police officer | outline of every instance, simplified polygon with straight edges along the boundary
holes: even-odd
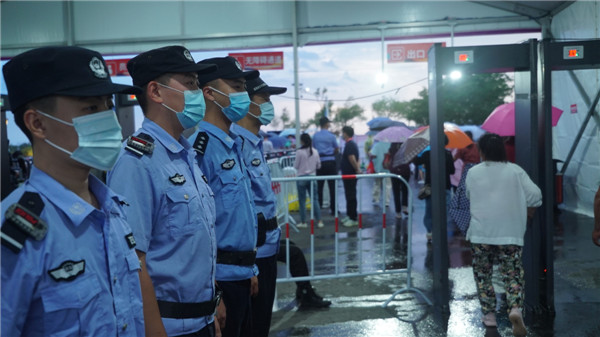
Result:
[[[218,295],[215,291],[215,274],[216,242],[214,230],[215,216],[213,195],[195,161],[195,156],[190,143],[181,135],[184,129],[194,127],[204,116],[204,101],[202,92],[198,90],[197,73],[215,71],[214,65],[196,64],[188,50],[180,46],[169,46],[144,52],[129,61],[127,67],[135,85],[142,87],[143,91],[137,98],[145,117],[141,128],[127,140],[114,168],[108,175],[108,184],[116,191],[125,196],[130,204],[127,215],[137,239],[137,252],[143,265],[147,266],[150,277],[141,280],[147,331],[161,335],[165,331],[170,336],[215,336],[213,314],[218,303]]]
[[[206,102],[206,115],[197,132],[191,136],[197,155],[197,161],[215,195],[216,211],[217,259],[217,281],[223,292],[223,299],[227,308],[227,326],[222,330],[223,336],[240,336],[241,332],[249,332],[251,317],[250,295],[258,290],[257,280],[258,270],[255,264],[257,236],[257,213],[254,205],[248,170],[243,159],[242,150],[243,139],[229,129],[231,124],[241,120],[248,112],[250,100],[245,88],[245,81],[258,77],[258,71],[243,72],[238,62],[232,56],[202,60],[199,64],[215,64],[219,67],[215,73],[199,74],[198,79],[203,91]]]
[[[336,160],[336,156],[339,152],[339,147],[335,135],[328,130],[332,122],[326,117],[322,117],[320,120],[320,124],[321,130],[315,133],[313,137],[313,144],[319,153],[321,162],[321,168],[317,170],[317,176],[337,175]],[[335,197],[335,180],[328,180],[327,182],[329,190],[330,200],[330,213],[334,215],[336,202]],[[317,180],[319,204],[323,210],[323,189],[325,180]]]
[[[260,125],[268,125],[274,117],[274,108],[269,96],[286,93],[287,89],[282,87],[270,87],[260,77],[246,81],[246,88],[251,100],[249,111],[247,115],[231,127],[231,131],[239,135],[243,139],[242,146],[243,159],[250,173],[252,190],[257,213],[258,223],[257,256],[256,263],[259,270],[258,281],[259,290],[257,296],[252,298],[252,337],[268,336],[275,293],[277,270],[277,255],[281,233],[277,223],[276,210],[276,198],[271,186],[271,173],[265,159],[263,148],[263,138],[259,135]]]
[[[145,269],[140,272],[140,264],[134,249],[136,243],[123,213],[126,203],[89,172],[91,168],[106,170],[112,166],[120,151],[121,131],[113,108],[112,93],[137,93],[136,88],[112,83],[105,62],[98,52],[78,47],[42,47],[16,56],[2,68],[10,102],[17,124],[32,143],[35,161],[29,179],[2,201],[1,254],[1,336],[18,336],[82,335],[91,336],[143,336],[144,332],[140,278],[147,274]]]

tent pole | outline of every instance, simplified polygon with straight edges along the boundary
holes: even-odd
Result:
[[[296,139],[297,144],[299,144],[300,134],[300,128],[299,95],[299,89],[298,66],[299,61],[298,58],[298,38],[297,15],[297,11],[298,1],[294,1],[292,11],[292,32],[293,46],[294,68],[294,85],[295,107],[295,117]]]

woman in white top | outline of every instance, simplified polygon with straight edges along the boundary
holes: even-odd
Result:
[[[486,326],[496,326],[495,308],[496,298],[492,283],[492,268],[495,256],[500,262],[500,269],[506,290],[509,315],[513,328],[513,336],[525,336],[527,332],[523,320],[521,310],[523,303],[524,291],[523,284],[522,249],[527,223],[528,207],[539,207],[542,202],[541,192],[521,167],[507,161],[505,148],[501,137],[495,134],[485,134],[479,139],[478,144],[482,162],[469,169],[466,179],[466,194],[470,201],[470,209],[471,219],[466,239],[471,242],[473,257],[473,270],[481,306],[484,316],[482,320]]]
[[[321,166],[319,154],[316,149],[312,147],[312,142],[311,138],[308,134],[303,133],[300,138],[301,148],[296,151],[296,156],[294,166],[297,171],[297,176],[315,176],[317,171]],[[320,208],[318,202],[315,202],[315,197],[317,189],[316,181],[302,180],[304,181],[297,181],[297,185],[299,202],[299,208],[301,223],[296,226],[302,228],[308,227],[306,220],[306,200],[307,190],[310,194],[312,188],[312,194],[310,199],[312,208],[314,212],[314,218],[318,223],[318,227],[321,228],[325,226],[321,220]]]

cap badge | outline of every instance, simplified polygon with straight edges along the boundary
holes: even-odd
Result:
[[[243,70],[242,69],[241,65],[238,60],[234,60],[235,62],[235,64],[239,70]]]
[[[185,58],[191,62],[195,62],[190,52],[186,48],[183,53]]]
[[[108,77],[108,74],[101,60],[95,56],[91,59],[91,60],[89,64],[90,68],[93,72],[94,74],[97,78],[101,78],[103,79]]]

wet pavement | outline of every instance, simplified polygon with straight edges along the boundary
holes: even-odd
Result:
[[[401,293],[384,309],[382,305],[392,293],[406,285],[406,274],[385,274],[316,281],[311,282],[320,295],[333,302],[330,308],[298,311],[294,297],[296,287],[294,283],[278,283],[276,305],[277,309],[273,314],[270,336],[324,336],[366,336],[512,336],[511,326],[501,300],[501,287],[497,290],[499,302],[497,310],[498,327],[486,329],[481,323],[481,314],[472,273],[470,248],[462,236],[451,233],[448,239],[450,264],[449,275],[451,291],[450,316],[445,318],[414,293]],[[600,336],[600,248],[593,245],[591,237],[594,219],[572,213],[564,212],[558,216],[555,240],[555,319],[527,323],[529,336]],[[370,182],[366,180],[361,184],[363,199],[360,204],[363,210],[362,250],[363,266],[366,270],[377,270],[384,261],[381,255],[382,243],[381,209],[372,204]],[[432,247],[427,245],[422,221],[424,202],[415,200],[412,225],[413,235],[412,278],[413,286],[421,290],[432,300]],[[390,254],[385,261],[387,268],[406,268],[407,219],[396,219],[392,201],[386,209],[387,221],[385,250]],[[315,274],[330,273],[334,268],[333,246],[334,234],[334,219],[326,210],[323,217],[326,227],[321,229],[315,228]],[[343,270],[354,271],[358,268],[357,229],[340,226],[339,245]],[[310,229],[302,229],[297,233],[290,230],[290,239],[303,249],[308,259],[310,250]],[[279,275],[284,277],[286,265],[279,263]],[[340,199],[340,208],[346,203]]]

